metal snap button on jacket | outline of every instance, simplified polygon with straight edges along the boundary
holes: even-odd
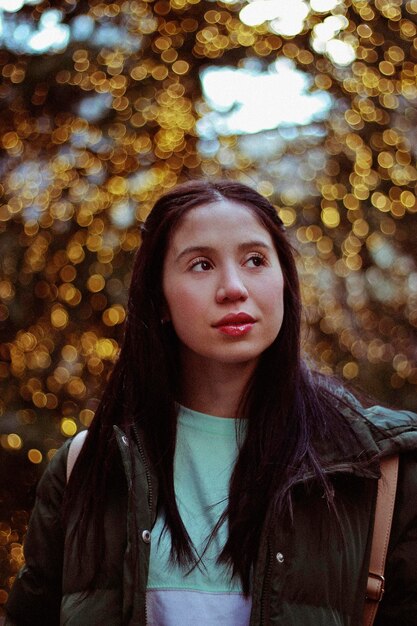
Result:
[[[282,564],[284,561],[284,555],[280,552],[279,551],[276,555],[276,559],[278,562],[278,563]]]
[[[151,538],[151,534],[149,530],[144,530],[142,533],[142,539],[144,542],[145,543],[150,543]]]

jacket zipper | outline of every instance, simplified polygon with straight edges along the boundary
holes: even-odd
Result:
[[[261,626],[266,624],[267,610],[267,597],[269,594],[269,589],[272,576],[273,564],[273,556],[268,540],[268,546],[267,551],[268,555],[268,559],[266,567],[261,603],[261,618],[260,620]]]
[[[153,510],[153,491],[151,478],[150,471],[147,460],[139,433],[137,429],[136,424],[134,424],[133,429],[140,454],[144,465],[148,488],[148,504],[151,514]]]
[[[151,478],[150,471],[147,460],[144,450],[141,438],[135,423],[133,426],[133,430],[140,455],[142,459],[144,465],[146,478],[148,487],[148,504],[151,515],[153,515],[153,491]],[[145,618],[145,626],[148,624],[148,618],[146,596],[146,588],[145,591],[145,604],[144,608]]]

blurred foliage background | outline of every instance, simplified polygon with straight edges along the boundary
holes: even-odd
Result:
[[[0,612],[17,569],[22,563],[22,541],[38,475],[64,439],[89,425],[121,338],[132,259],[140,243],[139,227],[157,196],[180,181],[199,176],[235,178],[255,187],[275,204],[297,249],[305,306],[305,348],[322,371],[334,373],[388,405],[416,410],[417,360],[417,200],[417,0],[255,0],[249,3],[200,0],[49,0],[0,0],[0,385]]]

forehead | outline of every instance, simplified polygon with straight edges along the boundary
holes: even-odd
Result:
[[[254,234],[263,235],[267,241],[271,242],[270,234],[253,207],[234,201],[224,199],[211,203],[205,203],[191,209],[184,214],[177,224],[171,235],[171,245],[191,239],[218,239],[220,235],[221,240],[229,239],[234,235],[240,237],[246,233],[248,237]]]

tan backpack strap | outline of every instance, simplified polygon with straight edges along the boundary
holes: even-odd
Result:
[[[390,535],[395,501],[398,474],[399,456],[395,455],[381,459],[381,476],[378,482],[378,486],[372,543],[365,605],[363,626],[372,626],[376,615],[379,603],[383,597],[385,580],[384,575],[386,558]]]
[[[83,430],[78,433],[72,440],[69,446],[67,461],[66,476],[68,482],[72,471],[79,454],[86,438],[88,430]]]

